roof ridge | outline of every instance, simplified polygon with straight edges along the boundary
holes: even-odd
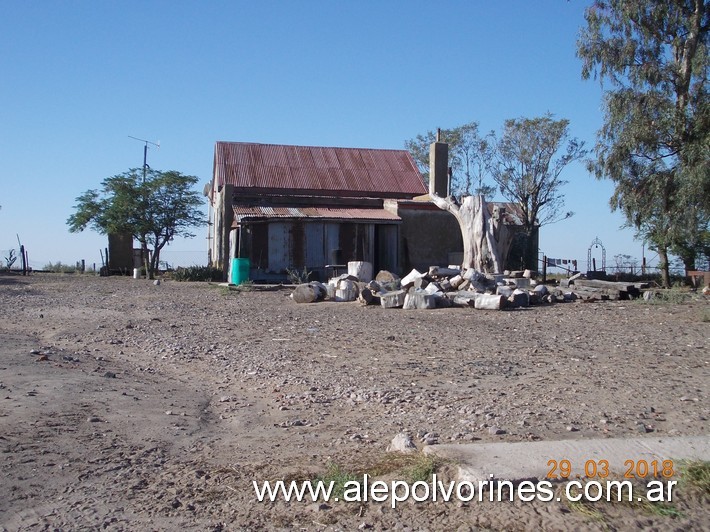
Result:
[[[308,145],[302,144],[291,144],[269,143],[256,142],[234,141],[216,141],[215,145],[224,144],[233,144],[253,146],[268,146],[294,148],[306,148],[335,149],[359,151],[357,150],[378,151],[403,152],[409,153],[407,149],[403,148],[398,149],[392,148],[353,147],[339,146]]]

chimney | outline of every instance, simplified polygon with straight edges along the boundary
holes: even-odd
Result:
[[[437,128],[437,134],[436,141],[430,145],[429,195],[436,193],[439,197],[447,197],[449,194],[449,178],[448,155],[448,144],[441,141],[441,130]]]

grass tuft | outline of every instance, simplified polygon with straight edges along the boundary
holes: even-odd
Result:
[[[710,495],[710,461],[692,461],[682,463],[681,468],[681,480],[684,485],[698,489],[707,495]]]
[[[315,480],[323,482],[327,486],[332,482],[333,487],[332,496],[339,498],[343,497],[345,490],[345,486],[348,482],[361,480],[354,474],[347,471],[337,464],[333,463],[329,463],[326,472],[322,475],[318,476]]]

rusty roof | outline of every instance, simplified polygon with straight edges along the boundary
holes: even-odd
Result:
[[[331,195],[341,197],[368,197],[409,198],[426,193],[422,178],[409,152],[404,150],[297,146],[219,141],[215,144],[214,177],[216,186],[233,185],[236,191],[265,193],[294,192],[316,195]]]
[[[257,220],[278,218],[287,219],[338,220],[349,220],[361,222],[367,221],[386,222],[398,222],[402,219],[395,214],[383,209],[347,208],[303,207],[299,208],[291,207],[240,206],[233,206],[234,216],[233,227],[241,221]]]

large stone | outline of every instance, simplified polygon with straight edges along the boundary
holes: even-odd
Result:
[[[424,290],[427,294],[430,294],[443,293],[443,290],[441,284],[436,282],[432,282],[432,283],[427,284]]]
[[[392,283],[398,281],[400,278],[396,275],[386,270],[380,270],[374,279],[379,283]]]
[[[422,291],[414,291],[406,294],[403,306],[404,309],[432,309],[436,308],[436,301],[434,296]]]
[[[465,272],[462,277],[464,278],[462,279],[468,280],[473,282],[478,281],[482,279],[485,279],[485,275],[472,268],[468,268]]]
[[[531,280],[528,278],[515,278],[514,281],[516,287],[520,289],[525,289],[530,288],[531,284]]]
[[[335,301],[342,302],[348,302],[356,300],[359,292],[357,284],[353,281],[348,279],[338,280],[335,295]]]
[[[429,271],[429,276],[436,277],[434,276],[443,277],[451,277],[461,274],[459,269],[441,267],[439,266],[430,266]]]
[[[373,276],[373,267],[371,263],[363,261],[351,261],[347,263],[348,267],[348,274],[356,277],[361,281],[366,283],[371,281]]]
[[[513,293],[508,299],[512,307],[528,307],[530,304],[530,297],[528,292],[520,289],[515,289]]]
[[[412,271],[401,279],[401,287],[405,289],[410,287],[414,285],[417,280],[421,280],[426,274],[424,274],[413,268]]]
[[[474,308],[484,310],[502,310],[505,306],[506,297],[502,295],[480,294],[475,298],[474,303]]]
[[[297,303],[310,303],[314,302],[318,300],[318,290],[309,284],[302,284],[297,286],[296,286],[291,296],[293,300]]]
[[[387,452],[391,452],[412,453],[417,452],[417,448],[412,439],[408,434],[404,433],[398,433],[392,440],[390,444],[387,448]]]
[[[368,287],[365,287],[360,290],[360,292],[358,296],[358,300],[362,305],[379,304],[381,299],[373,293]]]
[[[480,295],[476,292],[472,291],[460,290],[455,296],[453,301],[455,305],[466,306],[474,306],[476,297]]]
[[[403,306],[407,291],[403,290],[398,290],[394,291],[380,294],[380,303],[383,308],[398,308]]]
[[[546,285],[541,284],[536,286],[535,286],[533,291],[541,297],[545,296],[545,295],[549,294],[549,290]]]
[[[382,287],[379,285],[381,284],[376,281],[371,281],[367,283],[366,288],[368,288],[373,294],[382,291]]]
[[[497,286],[496,291],[496,295],[501,295],[507,298],[513,295],[514,288],[511,287],[506,285],[507,286]]]
[[[462,284],[464,280],[462,276],[460,275],[456,275],[458,276],[455,276],[449,280],[451,288],[456,289]]]

